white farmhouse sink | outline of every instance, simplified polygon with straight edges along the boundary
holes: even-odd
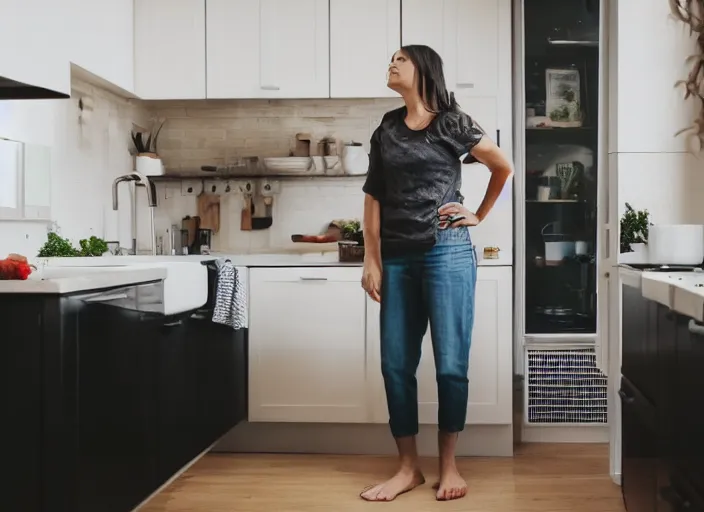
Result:
[[[109,275],[128,273],[145,269],[164,269],[166,274],[163,282],[164,290],[164,314],[171,315],[193,310],[203,306],[207,301],[208,289],[207,268],[199,262],[170,262],[130,263],[123,265],[116,265],[115,258],[107,265],[98,257],[80,266],[73,264],[69,266],[62,266],[60,261],[55,260],[40,271],[40,278],[44,280],[65,279],[80,279],[86,282],[86,289],[90,288],[91,280],[97,280],[98,276],[104,283]]]

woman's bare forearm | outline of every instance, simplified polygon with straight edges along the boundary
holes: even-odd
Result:
[[[485,195],[475,214],[481,222],[486,217],[493,207],[496,201],[502,192],[507,181],[513,173],[510,167],[499,166],[491,170],[491,174]]]
[[[484,197],[480,205],[475,214],[480,222],[486,217],[493,207],[496,201],[502,192],[506,183],[513,173],[512,167],[511,163],[500,148],[492,141],[485,137],[473,148],[471,152],[473,156],[490,170],[491,174],[490,180]]]
[[[363,232],[365,248],[365,259],[380,263],[381,259],[380,242],[380,203],[372,196],[365,193],[363,224]]]

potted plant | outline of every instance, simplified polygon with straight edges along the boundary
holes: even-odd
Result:
[[[630,204],[625,204],[626,209],[620,221],[620,253],[636,252],[640,252],[644,250],[648,240],[648,235],[650,223],[649,220],[649,212],[645,210],[638,211],[634,210]]]
[[[342,239],[338,243],[339,262],[362,262],[364,259],[364,242],[362,226],[360,220],[354,220],[342,225]]]
[[[132,131],[131,136],[136,152],[136,160],[135,167],[136,171],[146,176],[162,175],[164,172],[164,167],[161,160],[158,155],[157,148],[158,137],[165,122],[159,124],[155,124],[150,131],[145,132],[139,131]]]

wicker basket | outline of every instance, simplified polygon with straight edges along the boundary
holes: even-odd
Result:
[[[360,246],[357,241],[338,241],[338,253],[340,262],[352,263],[363,262],[365,253],[364,246]]]

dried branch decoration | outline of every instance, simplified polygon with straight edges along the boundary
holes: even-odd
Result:
[[[701,151],[704,141],[704,0],[669,0],[671,11],[674,17],[688,26],[691,34],[697,33],[697,54],[688,57],[686,61],[691,68],[686,80],[677,81],[674,87],[683,87],[685,91],[684,98],[686,100],[693,96],[701,102],[700,110],[697,118],[692,125],[679,131],[676,135],[688,134],[696,138],[698,144],[697,151]]]

